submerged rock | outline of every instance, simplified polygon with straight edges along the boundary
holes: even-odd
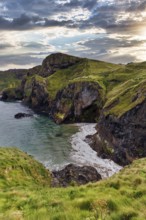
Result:
[[[26,117],[32,117],[33,115],[32,114],[22,113],[18,113],[14,116],[16,119],[20,119]]]
[[[53,171],[52,174],[53,177],[52,186],[56,187],[57,186],[61,186],[65,187],[76,184],[79,185],[86,184],[89,182],[95,182],[101,180],[101,176],[97,171],[96,169],[90,166],[84,166],[82,167],[71,164],[69,164],[63,169],[59,171]]]

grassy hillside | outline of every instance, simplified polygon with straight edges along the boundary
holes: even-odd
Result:
[[[99,61],[87,59],[82,59],[73,57],[75,59],[79,59],[78,62],[71,66],[64,68],[60,67],[53,70],[57,72],[55,72],[51,75],[47,76],[43,76],[43,72],[41,77],[40,71],[46,71],[49,64],[48,68],[56,68],[52,67],[54,61],[54,66],[58,63],[57,65],[60,65],[60,62],[64,62],[59,60],[60,54],[51,55],[46,58],[43,63],[42,66],[38,66],[28,70],[14,70],[10,71],[0,72],[0,91],[5,88],[9,88],[8,95],[15,98],[16,94],[10,94],[16,91],[10,88],[17,88],[20,82],[24,76],[28,71],[27,81],[25,87],[25,94],[27,98],[31,93],[32,81],[35,76],[35,80],[41,83],[45,90],[49,95],[49,99],[54,100],[58,92],[72,83],[77,82],[95,82],[99,84],[100,88],[100,92],[101,96],[105,102],[104,108],[105,114],[112,114],[118,117],[122,116],[126,112],[140,103],[145,99],[146,87],[146,62],[140,63],[131,63],[127,65],[120,65]],[[66,62],[72,58],[71,56],[62,54],[60,57],[68,60]]]
[[[40,76],[36,76],[36,80],[43,82],[45,88],[48,93],[51,99],[55,99],[57,92],[74,82],[97,82],[101,88],[100,90],[101,96],[105,102],[104,109],[106,114],[112,114],[118,117],[122,116],[126,112],[134,107],[145,99],[146,87],[146,69],[145,71],[146,64],[145,62],[141,63],[133,63],[126,65],[118,65],[105,62],[86,59],[82,59],[80,62],[68,68],[64,69],[57,70],[54,74],[48,77],[44,78]],[[28,77],[28,83],[31,79],[31,77]]]
[[[57,72],[50,76],[46,79],[47,83],[48,89],[49,94],[54,98],[57,92],[65,87],[69,84],[73,83],[74,82],[95,82],[99,83],[99,84],[103,90],[106,90],[106,85],[104,73],[107,71],[108,72],[114,71],[120,67],[117,65],[104,62],[100,61],[96,61],[87,59],[83,59],[81,62],[69,68],[57,71]]]
[[[59,188],[50,188],[50,177],[47,171],[45,171],[43,167],[26,154],[16,149],[11,148],[9,149],[0,148],[0,219],[15,220],[21,220],[25,219],[36,220],[94,220],[104,219],[109,220],[142,220],[146,219],[146,214],[145,210],[146,202],[146,190],[145,186],[146,182],[146,159],[137,160],[131,165],[123,169],[120,173],[115,175],[107,180],[101,181],[100,182],[79,187]]]
[[[116,72],[114,72],[108,76],[108,80],[109,80],[109,76],[112,80],[117,80],[118,84],[111,88],[110,84],[110,89],[106,96],[107,101],[104,106],[106,114],[114,114],[114,115],[119,117],[123,115],[126,112],[142,102],[145,98],[146,90],[146,71],[145,66],[146,68],[146,63],[144,62],[145,63],[130,64],[120,69]],[[120,83],[118,82],[121,81]]]
[[[4,89],[8,87],[11,88],[13,88],[18,87],[18,86],[20,83],[23,77],[27,72],[27,70],[9,70],[7,71],[0,71],[0,92]]]

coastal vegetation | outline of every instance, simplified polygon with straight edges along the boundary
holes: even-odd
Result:
[[[92,183],[82,186],[75,186],[75,185],[65,188],[54,188],[50,187],[51,175],[41,164],[37,162],[31,157],[17,149],[11,148],[0,148],[0,184],[1,188],[0,197],[0,219],[21,220],[26,219],[57,220],[97,220],[101,219],[112,220],[144,220],[146,217],[145,207],[146,201],[146,191],[145,187],[146,181],[146,159],[135,160],[132,164],[126,167],[117,174],[106,180],[102,180],[96,183]]]

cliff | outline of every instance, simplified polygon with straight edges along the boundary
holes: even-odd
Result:
[[[2,100],[21,99],[31,107],[37,111],[42,112],[47,114],[54,119],[54,121],[58,123],[65,122],[95,122],[97,121],[104,103],[105,98],[106,90],[103,73],[106,71],[110,71],[118,68],[118,65],[111,64],[99,61],[90,60],[71,56],[64,54],[59,53],[57,54],[53,54],[47,57],[43,62],[41,67],[39,67],[38,72],[36,72],[29,70],[27,74],[23,79],[20,85],[16,87],[6,89],[3,91]]]
[[[100,149],[100,155],[104,157],[109,157],[119,164],[125,165],[131,163],[134,159],[146,156],[146,140],[145,136],[146,132],[146,73],[145,69],[146,63],[133,64],[129,64],[125,67],[125,71],[122,75],[127,78],[124,82],[117,86],[111,89],[107,94],[107,100],[105,103],[97,126],[98,134],[94,136],[93,141],[93,145],[96,149]],[[121,76],[117,74],[117,79]]]
[[[17,85],[11,86],[11,82],[7,84],[9,89],[4,89],[2,93],[2,99],[5,100],[20,99],[36,111],[47,114],[50,117],[57,123],[70,122],[97,122],[97,134],[92,137],[92,146],[97,152],[99,156],[106,158],[110,158],[122,165],[130,164],[134,159],[146,156],[146,141],[145,137],[146,129],[146,76],[146,62],[140,63],[132,63],[125,65],[117,65],[105,62],[70,56],[65,54],[57,53],[49,56],[44,60],[41,66],[34,67],[25,73]]]

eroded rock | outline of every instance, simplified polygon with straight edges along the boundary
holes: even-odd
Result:
[[[52,110],[52,114],[53,118],[57,123],[66,122],[96,122],[98,117],[99,117],[103,104],[103,99],[99,91],[101,89],[98,83],[90,82],[78,82],[70,84],[69,85],[57,93]]]
[[[100,136],[101,140],[105,143],[105,140],[108,147],[113,147],[113,151],[111,156],[109,157],[111,158],[117,163],[121,165],[126,165],[130,163],[135,159],[143,157],[146,157],[146,101],[141,102],[143,103],[137,105],[132,109],[121,116],[123,117],[118,118],[112,115],[110,115],[104,116],[104,114],[101,116],[97,127],[98,133],[96,135]],[[95,145],[97,146],[97,142]],[[108,157],[108,153],[106,156]]]
[[[84,166],[82,167],[71,164],[69,164],[63,169],[59,171],[53,171],[52,174],[53,177],[52,186],[57,187],[57,186],[61,186],[65,187],[70,186],[76,184],[74,185],[79,185],[86,184],[89,182],[95,182],[101,180],[101,176],[97,171],[95,168],[88,166]]]

